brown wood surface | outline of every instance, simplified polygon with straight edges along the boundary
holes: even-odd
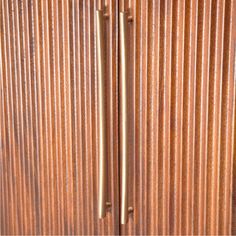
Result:
[[[189,0],[163,1],[121,0],[119,5],[120,11],[127,10],[133,19],[129,26],[129,68],[128,89],[130,93],[128,99],[129,121],[129,167],[129,200],[128,205],[134,208],[134,212],[130,214],[128,224],[120,226],[122,234],[225,234],[236,233],[235,228],[236,221],[235,208],[235,199],[232,206],[232,191],[233,161],[235,92],[236,83],[233,75],[234,71],[235,56],[236,0]]]
[[[202,234],[236,234],[236,111],[235,107],[236,69],[236,0],[147,0],[106,0],[102,1],[90,0],[0,0],[0,234]],[[128,92],[128,206],[134,207],[134,212],[130,214],[127,225],[119,225],[118,100],[118,13],[127,9],[134,20],[128,25],[128,65],[129,71],[127,84]],[[102,9],[106,4],[109,17],[105,20],[106,64],[106,108],[108,176],[109,180],[108,193],[112,206],[104,220],[98,220],[98,134],[97,89],[95,9]]]
[[[118,166],[118,83],[117,62],[118,48],[117,39],[118,33],[117,28],[118,2],[110,0],[103,1],[100,8],[106,4],[109,17],[106,21],[105,37],[106,43],[106,92],[107,148],[107,154],[109,174],[109,199],[112,204],[112,210],[108,212],[105,220],[98,220],[98,164],[97,87],[95,11],[98,7],[97,2],[93,0],[0,0],[0,127],[0,234],[119,234],[119,217]]]

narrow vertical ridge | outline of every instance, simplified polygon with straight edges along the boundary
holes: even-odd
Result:
[[[219,178],[220,156],[220,136],[221,116],[221,112],[220,108],[221,104],[222,86],[222,77],[223,43],[224,21],[224,9],[225,1],[212,1],[212,16],[211,32],[210,63],[210,77],[211,78],[209,85],[209,106],[208,129],[208,151],[207,174],[207,195],[206,218],[206,234],[216,234],[218,231],[218,217],[219,207],[218,203],[219,199]]]
[[[73,234],[79,234],[79,230],[81,227],[79,220],[78,209],[79,209],[79,205],[78,200],[79,202],[78,187],[78,159],[77,161],[78,155],[78,133],[77,135],[78,127],[77,122],[78,118],[77,109],[77,96],[76,98],[77,90],[77,70],[78,70],[77,66],[76,53],[78,49],[76,46],[77,27],[77,21],[76,17],[77,5],[76,1],[71,1],[69,2],[71,11],[70,18],[71,23],[70,24],[70,32],[72,32],[70,39],[70,51],[72,52],[71,57],[71,66],[70,70],[71,74],[71,97],[72,115],[73,113],[71,126],[72,128],[72,149],[73,183],[73,206],[74,204],[73,215],[74,220],[73,225]]]
[[[65,151],[64,142],[64,135],[65,137],[64,130],[63,120],[64,110],[64,96],[62,83],[64,74],[63,60],[64,60],[61,48],[63,48],[62,27],[61,7],[62,1],[56,1],[57,3],[56,11],[57,33],[57,50],[56,48],[58,59],[58,80],[57,84],[58,102],[58,120],[59,128],[58,130],[60,131],[59,135],[60,157],[60,172],[59,177],[60,175],[60,181],[61,185],[60,185],[61,217],[61,230],[62,234],[66,234],[67,232],[67,225],[66,227],[67,219],[67,208],[65,189],[65,184],[64,171],[65,173],[64,164],[64,156],[63,158]]]
[[[37,180],[35,184],[35,203],[36,213],[35,217],[36,217],[35,233],[38,234],[42,234],[42,219],[43,215],[41,210],[42,208],[42,197],[41,193],[42,188],[41,183],[40,163],[42,158],[42,153],[41,155],[42,149],[42,142],[40,138],[41,137],[40,128],[40,122],[39,115],[37,114],[41,113],[40,108],[40,104],[38,100],[39,96],[39,89],[40,85],[39,80],[41,80],[40,73],[40,67],[39,60],[40,62],[39,47],[39,41],[38,10],[38,3],[34,1],[33,0],[33,4],[31,1],[32,27],[32,36],[34,41],[33,62],[32,66],[33,70],[34,86],[33,84],[34,102],[34,108],[35,108],[34,112],[35,134],[34,134],[36,141],[36,150],[35,179],[38,179]]]
[[[44,234],[51,234],[51,220],[50,216],[51,216],[50,188],[49,183],[50,185],[50,165],[49,161],[50,157],[49,136],[50,135],[49,128],[49,124],[48,98],[49,100],[48,93],[47,83],[49,79],[50,80],[48,60],[48,56],[47,27],[47,10],[45,6],[47,2],[43,0],[39,4],[39,10],[40,18],[39,16],[40,23],[39,21],[40,31],[40,44],[42,45],[42,49],[40,51],[40,58],[41,78],[42,76],[41,83],[41,94],[40,94],[42,114],[42,134],[43,138],[42,140],[43,144],[42,149],[44,151],[41,165],[41,170],[43,173],[43,189],[44,187],[43,193],[44,209],[45,213],[44,218],[45,216],[44,223],[44,231],[43,229]]]
[[[81,133],[80,138],[80,140],[81,154],[79,159],[80,163],[80,168],[81,172],[80,177],[80,184],[79,188],[80,188],[81,199],[82,211],[84,215],[84,218],[81,217],[81,222],[83,226],[81,230],[83,234],[87,234],[87,228],[85,222],[86,221],[87,223],[88,217],[86,213],[87,211],[86,199],[87,201],[86,193],[87,195],[87,189],[82,187],[85,185],[83,184],[87,184],[86,179],[85,170],[85,162],[83,156],[86,156],[85,139],[85,134],[84,125],[85,121],[84,92],[84,84],[85,62],[85,58],[82,56],[85,55],[85,44],[83,19],[84,15],[84,2],[80,1],[79,4],[79,36],[80,40],[78,40],[79,44],[78,46],[79,48],[79,52],[78,56],[79,64],[80,68],[78,90],[79,88],[79,104],[80,104],[79,108],[80,108],[79,112],[80,116],[79,123],[79,129]]]
[[[141,149],[140,130],[140,125],[142,121],[141,116],[141,111],[140,107],[141,101],[141,97],[142,95],[140,91],[142,84],[140,73],[140,66],[141,62],[140,61],[139,54],[141,43],[141,18],[140,16],[141,12],[140,1],[135,1],[134,8],[134,15],[135,19],[134,32],[135,32],[134,39],[135,40],[134,45],[134,71],[135,85],[134,83],[135,89],[135,121],[134,119],[135,125],[135,156],[139,161],[134,161],[134,169],[135,173],[134,178],[134,207],[136,214],[134,214],[134,221],[137,225],[137,229],[135,226],[133,234],[137,234],[140,232],[142,235],[143,229],[142,208],[142,197],[140,194],[139,186],[142,186],[142,176],[140,172],[141,168],[140,167],[140,160],[142,160],[141,155],[142,147]]]
[[[222,235],[231,234],[231,210],[232,212],[231,203],[231,197],[232,175],[233,171],[232,167],[233,161],[233,144],[234,128],[233,124],[234,118],[235,88],[233,74],[234,46],[232,38],[233,28],[233,1],[227,0],[225,3],[224,39],[223,58],[222,88],[222,98],[221,113],[222,111],[221,121],[220,160],[220,167],[219,190],[219,210],[218,221],[220,222],[219,227],[218,233]]]
[[[51,76],[50,74],[51,70],[50,66],[49,43],[49,33],[48,10],[48,0],[43,0],[41,3],[42,14],[43,42],[44,45],[43,50],[43,61],[44,79],[43,83],[44,95],[43,100],[44,98],[44,102],[45,122],[45,131],[46,135],[45,136],[46,160],[47,165],[46,166],[47,180],[46,184],[47,188],[47,215],[48,227],[46,233],[48,234],[52,234],[52,228],[54,228],[53,214],[52,209],[52,205],[53,205],[52,201],[51,182],[52,184],[51,162],[52,156],[51,149],[52,145],[51,136],[51,103],[50,101],[51,97],[50,90]]]
[[[54,0],[50,0],[50,13],[51,19],[50,17],[51,27],[51,53],[52,61],[51,69],[52,67],[51,74],[52,79],[51,83],[52,103],[52,112],[53,128],[52,126],[53,132],[54,141],[53,150],[53,168],[54,178],[53,183],[55,194],[54,207],[55,207],[54,211],[56,215],[55,218],[55,222],[53,232],[53,234],[57,234],[62,233],[61,228],[61,223],[60,192],[60,187],[59,182],[60,184],[59,169],[60,165],[59,164],[60,158],[59,137],[59,133],[58,129],[59,125],[58,118],[58,102],[57,104],[58,99],[57,96],[58,96],[57,92],[59,75],[58,74],[58,65],[57,42],[57,26],[58,22],[56,22],[57,12],[57,4]]]
[[[141,203],[141,212],[139,213],[142,219],[142,227],[140,233],[143,234],[147,234],[147,207],[146,209],[147,203],[147,166],[148,162],[147,155],[147,85],[148,65],[149,61],[148,54],[148,49],[149,45],[148,38],[149,28],[148,30],[149,2],[140,1],[140,6],[142,10],[140,12],[140,16],[141,20],[140,25],[141,25],[140,30],[140,59],[139,57],[140,63],[140,68],[143,68],[139,72],[140,86],[139,90],[140,96],[140,109],[139,113],[140,117],[139,130],[140,128],[139,135],[139,143],[140,147],[139,154],[139,160],[140,186],[139,191]]]
[[[8,229],[9,215],[7,210],[6,210],[8,206],[8,200],[7,195],[8,189],[6,185],[6,174],[5,176],[6,170],[6,149],[6,145],[5,122],[5,103],[4,82],[4,78],[5,72],[3,66],[4,68],[4,56],[3,54],[4,48],[2,48],[3,42],[2,43],[3,37],[1,37],[0,40],[0,71],[1,101],[1,134],[2,144],[1,148],[2,170],[1,180],[2,184],[2,202],[1,206],[2,205],[1,209],[2,213],[3,224],[1,228],[1,234],[6,234],[6,233]],[[3,16],[4,16],[2,12],[2,1],[0,1],[0,17],[1,21],[0,27],[2,33],[3,31]]]
[[[82,21],[81,22],[82,12],[82,8],[80,2],[77,2],[77,8],[76,8],[78,13],[77,18],[78,29],[77,36],[79,40],[78,39],[77,48],[77,65],[78,71],[77,75],[78,81],[76,88],[78,92],[77,96],[78,102],[78,114],[77,112],[78,118],[78,134],[80,134],[78,137],[78,141],[79,153],[78,158],[77,156],[79,174],[78,177],[78,187],[80,212],[77,213],[79,217],[79,221],[81,226],[79,233],[81,234],[85,234],[84,219],[80,216],[84,215],[85,217],[84,200],[84,191],[82,191],[83,187],[84,178],[83,171],[83,157],[82,159],[83,153],[83,133],[82,120],[83,122],[82,113],[82,80],[83,72],[82,55],[83,51],[81,50],[82,48],[83,43],[83,39],[81,35],[82,33],[82,25],[81,27]]]
[[[156,234],[158,231],[158,225],[157,225],[159,213],[158,212],[158,171],[157,173],[158,165],[158,121],[159,111],[158,113],[159,105],[159,48],[160,44],[159,40],[160,15],[160,1],[151,1],[148,7],[149,9],[148,18],[148,38],[147,40],[151,43],[148,47],[148,57],[150,60],[147,65],[148,72],[147,73],[147,155],[148,159],[147,164],[147,216],[146,220],[149,227],[147,227],[147,234]]]
[[[83,71],[82,88],[81,86],[82,94],[82,107],[83,121],[84,125],[82,125],[83,127],[84,141],[83,145],[84,147],[84,154],[83,154],[86,158],[86,160],[89,160],[89,138],[88,136],[90,132],[89,128],[89,120],[88,109],[87,105],[89,104],[88,98],[88,94],[89,90],[88,89],[89,83],[86,79],[88,75],[87,67],[88,65],[88,30],[86,26],[86,19],[88,22],[88,4],[87,2],[83,2],[82,9],[82,16],[84,20],[83,20],[82,24],[83,45],[82,43],[83,51]],[[87,234],[91,234],[91,230],[90,227],[91,223],[91,219],[89,201],[89,186],[90,188],[89,179],[89,170],[88,163],[83,161],[83,169],[84,179],[83,183],[86,187],[85,188],[84,194],[85,216],[87,223],[85,229],[85,233]]]
[[[72,62],[71,57],[71,50],[70,52],[71,44],[71,35],[72,31],[70,29],[70,25],[72,24],[70,20],[70,17],[72,14],[70,7],[69,0],[67,0],[66,13],[66,30],[67,50],[67,58],[68,56],[67,63],[68,72],[67,70],[68,77],[67,84],[67,128],[68,148],[68,163],[69,181],[68,186],[69,184],[69,194],[68,198],[70,203],[70,212],[69,210],[70,216],[70,223],[69,221],[70,227],[70,233],[74,235],[74,215],[73,211],[75,206],[74,207],[73,200],[74,196],[73,173],[73,166],[72,145],[72,93],[71,86],[72,88],[71,79],[72,81],[71,72],[71,66]]]
[[[196,79],[196,96],[200,99],[196,99],[195,120],[196,120],[195,133],[195,146],[194,177],[194,234],[205,234],[205,226],[206,188],[206,177],[207,155],[207,142],[208,128],[207,124],[208,116],[208,101],[209,73],[208,69],[209,67],[210,45],[210,29],[211,19],[210,15],[211,11],[211,1],[205,1],[199,0],[198,7],[198,25],[197,46]]]
[[[55,54],[55,73],[54,86],[55,98],[54,102],[56,106],[55,109],[56,124],[57,140],[56,145],[57,143],[57,154],[58,158],[56,164],[57,162],[58,172],[57,178],[58,184],[58,193],[57,195],[58,199],[58,203],[59,219],[58,219],[60,227],[60,232],[61,234],[65,234],[65,226],[64,209],[65,211],[64,202],[64,197],[63,192],[64,194],[63,188],[64,190],[63,179],[63,161],[62,132],[62,119],[61,115],[62,111],[62,100],[61,93],[62,95],[61,88],[61,61],[60,46],[61,42],[60,37],[60,30],[61,22],[59,16],[60,16],[59,7],[60,2],[58,1],[53,1],[54,5],[54,32]]]
[[[182,187],[181,183],[182,175],[182,132],[183,98],[183,84],[184,48],[185,16],[185,1],[174,1],[173,5],[172,26],[172,45],[171,78],[171,103],[170,126],[170,184],[170,234],[180,234],[181,230],[181,204],[182,200],[181,196],[182,192]]]
[[[50,206],[50,215],[49,215],[51,222],[50,234],[54,234],[52,233],[56,230],[55,219],[55,205],[54,184],[54,163],[53,158],[54,154],[53,145],[54,144],[53,139],[53,117],[54,113],[53,112],[53,100],[52,95],[53,89],[52,91],[53,81],[53,59],[52,54],[53,56],[52,47],[53,49],[52,41],[52,37],[53,33],[52,30],[51,9],[51,5],[49,0],[43,2],[46,4],[44,6],[46,18],[45,41],[46,39],[46,53],[48,68],[47,77],[47,92],[46,90],[47,98],[48,122],[48,130],[49,134],[48,138],[49,146],[49,189],[50,200],[49,198]]]
[[[197,29],[198,1],[186,1],[185,10],[185,35],[184,42],[185,40],[184,57],[184,74],[183,97],[184,95],[183,104],[183,152],[182,156],[183,160],[182,177],[182,220],[181,233],[188,235],[193,234],[193,207],[194,187],[193,189],[194,181],[194,149],[195,135],[195,108],[196,72],[197,44]]]
[[[169,177],[170,171],[170,165],[169,161],[170,157],[170,120],[171,98],[171,56],[172,46],[171,42],[172,38],[172,4],[171,0],[166,2],[161,2],[160,15],[160,25],[161,23],[160,32],[161,43],[160,46],[160,95],[159,93],[160,108],[159,132],[160,132],[158,147],[158,156],[159,154],[158,162],[159,166],[158,173],[159,173],[158,180],[158,189],[160,196],[160,201],[159,210],[160,214],[159,221],[159,234],[169,234],[169,193],[170,181]]]

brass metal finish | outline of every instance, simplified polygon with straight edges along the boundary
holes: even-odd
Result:
[[[97,23],[96,21],[97,33],[97,55],[98,77],[98,123],[99,135],[98,139],[99,145],[99,186],[98,195],[99,193],[98,200],[98,210],[99,218],[105,217],[106,211],[106,188],[107,184],[106,167],[106,140],[105,133],[106,135],[105,126],[105,108],[104,87],[105,69],[104,62],[105,64],[104,51],[104,25],[103,27],[104,18],[103,11],[97,9],[96,13],[96,17]]]
[[[121,169],[121,224],[126,224],[128,217],[128,207],[127,203],[128,199],[127,194],[127,166],[128,162],[127,157],[127,90],[126,86],[127,78],[127,30],[128,18],[128,14],[124,12],[120,12],[120,66],[121,64],[120,73],[120,110],[120,147]]]

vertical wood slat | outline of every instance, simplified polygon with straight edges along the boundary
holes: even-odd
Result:
[[[108,211],[105,219],[98,220],[97,209],[98,177],[97,108],[97,89],[95,17],[95,11],[97,7],[97,1],[89,1],[69,0],[65,1],[49,0],[34,1],[30,0],[0,0],[0,92],[1,101],[0,110],[1,114],[0,157],[1,168],[0,218],[1,234],[119,234],[119,202],[118,181],[118,143],[116,138],[118,134],[118,61],[117,26],[118,6],[117,2],[109,0],[101,1],[103,8],[106,4],[109,17],[106,21],[106,96],[111,101],[106,104],[106,116],[108,128],[108,145],[109,149],[107,155],[109,170],[109,198],[113,207]]]
[[[121,227],[122,234],[230,234],[235,224],[235,213],[231,224],[232,206],[232,194],[235,190],[232,185],[233,169],[233,137],[234,133],[235,85],[233,74],[236,21],[235,13],[236,4],[234,0],[221,1],[217,0],[199,1],[148,1],[132,0],[127,3],[121,0],[120,10],[127,10],[133,19],[129,27],[129,53],[130,57],[128,89],[132,92],[128,99],[128,108],[132,114],[129,128],[129,156],[130,162],[129,182],[132,187],[128,204],[134,207],[134,211],[129,217],[129,221],[126,226]]]

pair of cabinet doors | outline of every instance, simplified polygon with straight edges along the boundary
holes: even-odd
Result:
[[[235,76],[236,0],[107,0],[101,1],[87,0],[0,0],[0,195],[0,234],[208,234],[227,234],[236,233],[236,199],[233,178],[236,174],[234,164]]]

